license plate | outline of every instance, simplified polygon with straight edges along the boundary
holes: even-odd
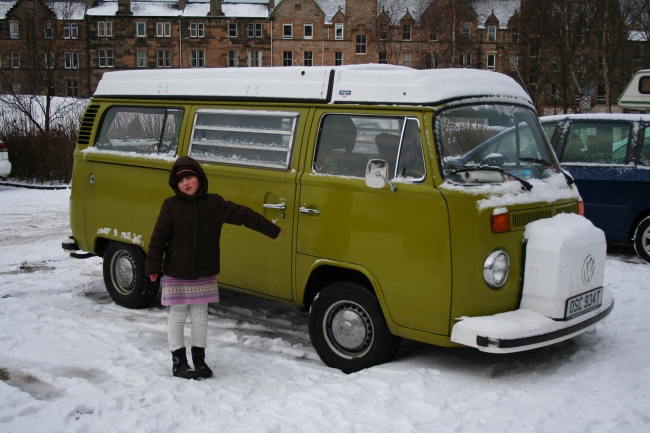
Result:
[[[602,300],[603,288],[601,287],[570,298],[566,301],[565,320],[571,319],[599,308],[602,304]]]

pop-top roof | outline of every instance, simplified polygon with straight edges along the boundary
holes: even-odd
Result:
[[[623,108],[631,109],[646,110],[650,107],[650,93],[648,90],[648,81],[650,81],[650,69],[637,71],[629,82],[618,100],[618,105]]]
[[[180,97],[208,99],[244,99],[310,101],[329,103],[354,103],[416,105],[431,105],[460,98],[475,97],[493,97],[533,105],[528,94],[510,77],[499,73],[472,69],[453,69],[419,70],[396,66],[371,64],[337,67],[287,67],[141,70],[108,72],[103,75],[94,96],[99,97],[157,98]]]

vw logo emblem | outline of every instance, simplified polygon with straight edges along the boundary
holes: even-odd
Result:
[[[595,262],[594,258],[590,255],[588,255],[585,260],[582,267],[582,280],[583,284],[588,284],[592,279],[594,275],[595,271]]]

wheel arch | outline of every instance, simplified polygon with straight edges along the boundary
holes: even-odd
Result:
[[[628,240],[633,243],[635,238],[637,228],[640,222],[650,216],[650,206],[649,206],[639,212],[635,217],[630,227]]]
[[[398,327],[391,318],[381,290],[379,282],[375,276],[367,269],[361,266],[333,261],[327,260],[317,260],[312,265],[306,283],[303,288],[299,301],[303,308],[308,311],[317,294],[325,287],[332,283],[340,281],[347,281],[357,283],[364,287],[378,299],[384,317],[391,331],[394,335],[398,335]]]

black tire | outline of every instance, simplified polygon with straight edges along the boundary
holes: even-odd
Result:
[[[338,282],[326,286],[318,295],[311,305],[309,320],[309,332],[312,344],[323,362],[328,366],[339,369],[346,373],[350,373],[391,361],[396,355],[401,339],[390,332],[377,299],[369,290],[359,284],[348,282]]]
[[[650,263],[650,217],[647,217],[639,223],[635,231],[634,244],[635,250],[640,258],[649,263]]]
[[[155,283],[147,282],[144,274],[145,260],[145,254],[141,249],[133,245],[112,241],[105,252],[103,259],[103,274],[106,288],[110,296],[115,303],[121,306],[132,309],[146,308],[151,305],[158,292],[160,279]]]

